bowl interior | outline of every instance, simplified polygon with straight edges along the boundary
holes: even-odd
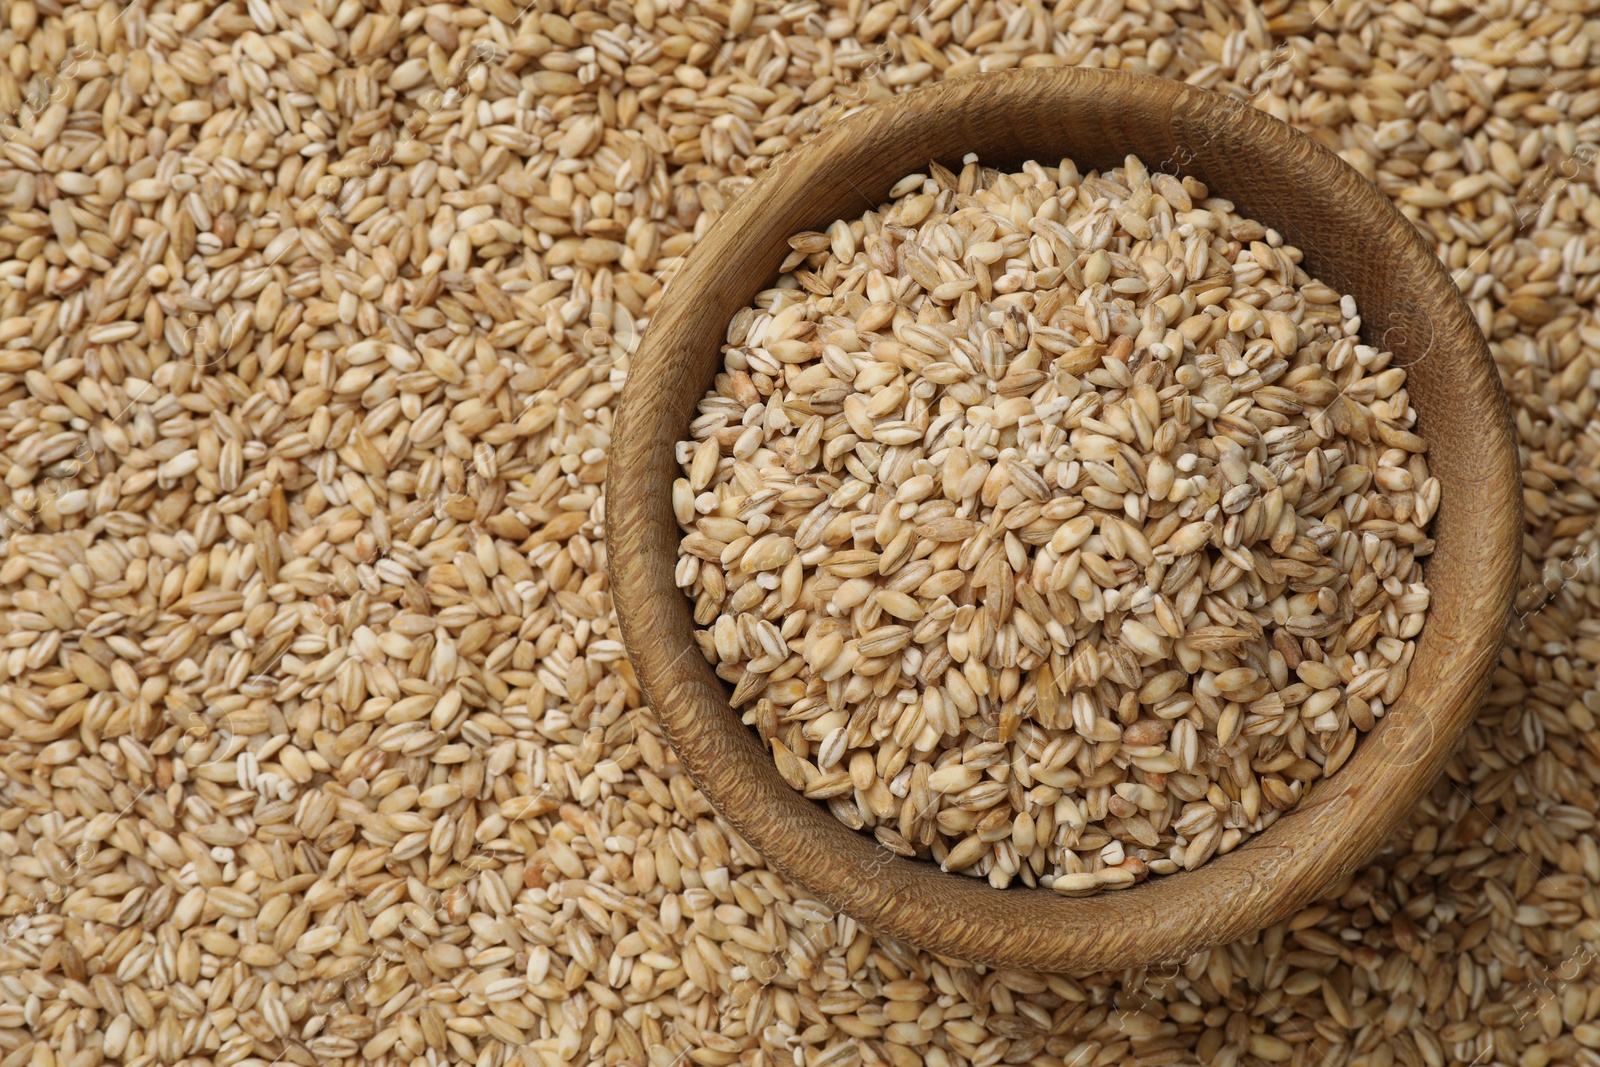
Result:
[[[1519,560],[1521,497],[1509,415],[1489,352],[1456,289],[1424,241],[1383,195],[1321,146],[1239,102],[1175,83],[1084,68],[982,75],[919,90],[839,123],[776,163],[711,231],[670,287],[635,359],[619,412],[608,490],[608,555],[624,637],[637,673],[681,760],[719,812],[779,870],[875,929],[943,954],[976,962],[1076,973],[1173,959],[1260,928],[1298,909],[1367,859],[1433,781],[1469,722],[1499,647]],[[894,181],[935,159],[956,169],[968,151],[990,166],[1071,157],[1082,169],[1114,167],[1134,153],[1150,168],[1192,175],[1303,250],[1307,272],[1359,301],[1366,343],[1390,349],[1409,375],[1408,384],[1443,492],[1433,531],[1437,549],[1425,566],[1433,600],[1405,692],[1347,763],[1272,827],[1196,870],[1155,878],[1133,889],[1078,900],[1017,886],[1003,891],[921,860],[898,859],[787,786],[694,643],[689,601],[672,585],[679,533],[669,503],[674,449],[720,365],[719,346],[729,317],[775,277],[790,235],[880,206]]]

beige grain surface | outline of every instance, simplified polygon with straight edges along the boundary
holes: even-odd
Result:
[[[1592,3],[1092,1],[1075,3],[560,2],[412,6],[344,0],[70,5],[10,0],[0,10],[0,500],[0,1067],[341,1062],[716,1065],[1256,1063],[1410,1065],[1600,1063],[1600,848],[1595,835],[1600,594],[1594,555],[1600,203],[1593,196],[1600,93]],[[1526,454],[1525,612],[1461,756],[1387,853],[1319,904],[1255,938],[1154,971],[1081,980],[977,970],[880,941],[789,888],[713,819],[637,704],[607,601],[601,493],[611,412],[632,338],[684,253],[758,170],[839,110],[936,77],[1059,62],[1127,67],[1241,94],[1326,141],[1394,198],[1436,244],[1493,342]]]
[[[1085,176],[1071,159],[1003,174],[969,155],[958,174],[937,164],[898,180],[884,209],[790,237],[785,273],[727,324],[721,370],[677,447],[672,503],[683,530],[674,580],[693,600],[699,646],[769,747],[783,780],[895,854],[926,857],[1003,889],[1015,882],[1074,894],[1124,887],[1206,862],[1275,822],[1320,775],[1335,773],[1404,687],[1430,596],[1421,574],[1441,485],[1429,473],[1402,365],[1360,340],[1359,308],[1297,266],[1303,253],[1198,182],[1148,170],[1140,159]]]

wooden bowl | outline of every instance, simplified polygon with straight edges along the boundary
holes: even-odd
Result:
[[[1056,69],[980,75],[913,91],[825,128],[805,145],[775,162],[712,229],[673,280],[633,362],[613,433],[606,520],[608,555],[618,616],[634,669],[681,762],[719,812],[779,871],[874,930],[944,955],[992,965],[1077,973],[1169,961],[1258,930],[1300,909],[1367,860],[1436,779],[1473,715],[1499,651],[1520,562],[1521,492],[1512,426],[1492,358],[1461,296],[1425,241],[1380,192],[1323,146],[1241,102],[1174,82],[1090,69]],[[672,580],[680,535],[670,504],[675,449],[721,363],[719,347],[730,317],[775,278],[790,235],[879,207],[894,181],[936,159],[955,169],[968,151],[992,166],[1070,157],[1084,170],[1117,166],[1132,152],[1150,167],[1194,175],[1304,252],[1307,272],[1359,301],[1367,343],[1392,350],[1408,381],[1443,497],[1432,530],[1438,548],[1425,566],[1433,603],[1404,693],[1344,766],[1271,827],[1195,870],[1154,878],[1134,888],[1081,899],[1020,887],[998,890],[925,861],[897,858],[788,786],[694,643],[690,602]]]

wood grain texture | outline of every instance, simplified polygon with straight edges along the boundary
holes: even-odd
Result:
[[[719,812],[781,872],[876,930],[942,954],[975,962],[1074,973],[1172,960],[1259,929],[1298,910],[1369,857],[1437,777],[1473,715],[1499,649],[1520,560],[1521,492],[1511,421],[1490,354],[1462,299],[1424,240],[1379,192],[1325,148],[1243,103],[1176,83],[1099,70],[1067,69],[982,75],[920,89],[833,126],[774,164],[714,227],[670,285],[633,364],[616,423],[607,494],[607,555],[625,643],[646,695],[683,763]],[[1019,887],[1001,890],[922,861],[896,858],[787,786],[694,643],[690,603],[672,581],[680,534],[670,507],[674,448],[720,365],[719,345],[728,319],[775,277],[790,235],[880,206],[894,181],[936,159],[954,168],[972,150],[989,166],[1073,158],[1082,168],[1115,166],[1134,153],[1151,168],[1191,174],[1302,249],[1309,273],[1359,301],[1367,342],[1391,349],[1410,375],[1408,383],[1443,496],[1433,529],[1438,549],[1425,567],[1433,604],[1404,694],[1343,768],[1274,826],[1199,869],[1153,879],[1134,889],[1079,900]]]

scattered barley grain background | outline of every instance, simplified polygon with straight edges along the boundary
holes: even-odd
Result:
[[[1594,299],[1600,285],[1595,168],[1600,102],[1592,3],[1148,0],[771,2],[488,0],[461,6],[354,0],[86,4],[0,2],[0,683],[0,1067],[320,1064],[895,1064],[1600,1064],[1600,847],[1595,834],[1600,613]],[[601,492],[613,406],[637,335],[684,255],[756,173],[839,112],[918,84],[977,71],[1062,64],[1125,67],[1241,95],[1325,141],[1380,186],[1436,244],[1493,343],[1525,452],[1525,591],[1492,691],[1461,755],[1386,854],[1321,902],[1256,938],[1152,970],[1079,980],[976,969],[876,939],[763,869],[679,772],[624,663],[607,592]]]

